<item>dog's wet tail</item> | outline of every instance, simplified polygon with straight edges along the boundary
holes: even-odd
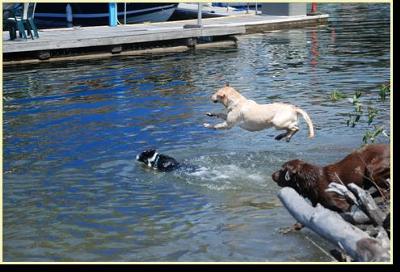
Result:
[[[302,116],[306,122],[309,128],[309,137],[312,138],[315,136],[314,131],[313,123],[312,122],[308,114],[303,110],[299,108],[296,108],[296,112],[301,114]]]

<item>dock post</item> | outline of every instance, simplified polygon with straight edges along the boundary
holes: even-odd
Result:
[[[200,26],[198,27],[202,27],[202,3],[199,2],[198,5],[198,17],[197,24]]]
[[[73,27],[73,18],[72,9],[70,4],[67,4],[66,7],[66,13],[67,23],[67,27]]]
[[[255,15],[259,14],[258,13],[258,4],[256,0],[255,5]]]
[[[202,25],[202,3],[198,2],[198,9],[197,24],[189,24],[183,25],[184,30],[185,29],[192,28],[200,28],[204,27]]]
[[[126,19],[126,14],[127,4],[125,1],[124,6],[124,22],[125,26],[127,22]]]
[[[109,3],[109,26],[113,27],[118,25],[117,24],[118,19],[117,16],[117,4],[115,3]]]
[[[316,3],[312,3],[311,8],[311,12],[313,13],[317,12],[317,4]]]
[[[317,11],[317,3],[312,3],[311,6],[311,10],[308,14],[307,12],[307,16],[320,15],[321,13]]]

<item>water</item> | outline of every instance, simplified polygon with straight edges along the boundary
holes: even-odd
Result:
[[[288,159],[300,158],[322,165],[338,160],[360,145],[367,125],[364,121],[355,128],[347,127],[345,114],[353,109],[348,101],[331,102],[328,95],[335,89],[350,95],[356,90],[362,90],[364,103],[375,101],[381,84],[390,81],[389,4],[348,4],[343,5],[319,5],[320,10],[331,13],[329,24],[325,26],[241,36],[238,48],[205,50],[160,56],[126,57],[89,61],[54,63],[4,69],[3,101],[4,111],[3,195],[4,215],[4,261],[327,261],[331,260],[307,239],[312,239],[325,249],[332,248],[308,230],[284,235],[278,230],[295,222],[275,196],[279,190],[270,175]],[[290,143],[278,142],[273,139],[279,132],[271,130],[253,133],[234,128],[228,131],[214,131],[203,128],[201,123],[217,121],[204,116],[204,112],[221,110],[222,106],[211,103],[210,95],[227,81],[246,96],[263,103],[282,101],[297,104],[309,113],[316,127],[316,138],[307,139],[307,125],[301,120],[301,130]],[[147,147],[156,147],[161,152],[198,167],[195,172],[160,173],[150,170],[135,162],[135,155]],[[375,104],[380,111],[378,121],[389,127],[389,102]]]

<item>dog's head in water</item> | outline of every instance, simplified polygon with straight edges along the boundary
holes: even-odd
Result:
[[[146,150],[137,155],[136,158],[137,161],[145,163],[146,165],[150,163],[150,162],[154,160],[154,158],[157,154],[155,149],[149,149],[147,150]]]
[[[179,163],[173,158],[169,156],[157,153],[155,149],[149,149],[142,152],[136,156],[137,161],[144,163],[147,166],[151,168],[156,169],[160,171],[167,172],[171,171],[175,169],[179,166]]]

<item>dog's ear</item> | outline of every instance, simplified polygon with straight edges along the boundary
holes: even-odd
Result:
[[[294,175],[297,175],[299,170],[300,170],[301,166],[299,161],[292,161],[290,162],[289,162],[284,165],[284,169],[286,170],[285,175],[285,179],[286,181],[290,181]]]
[[[285,177],[284,175],[284,177],[286,181],[290,181],[294,175],[298,174],[297,173],[296,169],[291,167],[286,167]]]
[[[286,181],[290,181],[291,179],[291,174],[289,170],[287,170],[285,174],[285,179]]]

